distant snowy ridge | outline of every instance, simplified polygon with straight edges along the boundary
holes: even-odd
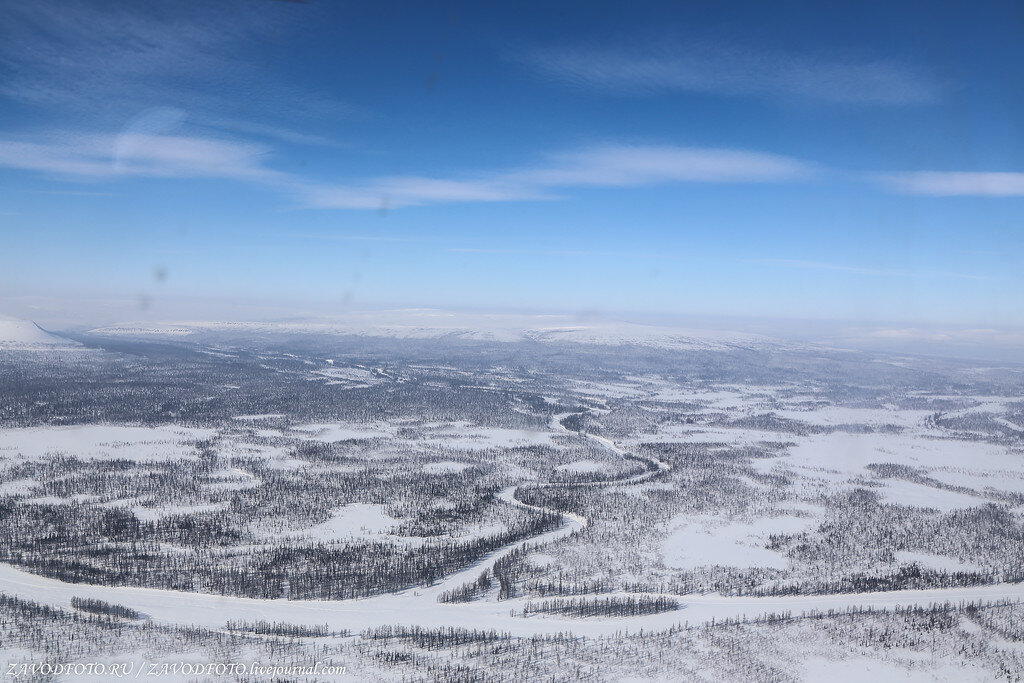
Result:
[[[604,323],[563,327],[536,328],[524,331],[524,337],[535,341],[549,343],[566,342],[599,345],[635,345],[671,349],[689,349],[720,350],[769,346],[779,346],[781,342],[771,338],[753,334],[717,330],[673,328],[622,323]]]
[[[550,315],[484,314],[455,313],[431,309],[414,309],[350,314],[344,318],[329,321],[317,320],[293,322],[230,322],[216,321],[148,323],[127,323],[92,329],[90,335],[180,339],[212,334],[237,333],[244,335],[304,334],[348,335],[404,339],[455,339],[500,342],[570,343],[613,346],[626,344],[669,349],[725,350],[739,348],[777,347],[790,345],[766,336],[729,331],[665,327],[607,320],[581,321],[570,316]]]
[[[82,345],[75,342],[47,332],[31,321],[0,316],[0,350],[54,350],[60,348],[78,348]]]

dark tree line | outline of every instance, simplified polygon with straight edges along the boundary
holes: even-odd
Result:
[[[488,630],[470,629],[456,627],[428,628],[413,626],[396,625],[379,627],[363,630],[360,635],[368,640],[393,640],[404,641],[421,648],[433,650],[450,648],[477,643],[493,643],[510,638],[509,634],[492,629]]]
[[[74,608],[84,612],[106,615],[120,618],[136,620],[147,618],[145,615],[133,609],[121,605],[109,603],[100,599],[84,598],[74,596],[71,600],[71,606]]]
[[[332,632],[326,624],[320,625],[302,625],[283,622],[272,622],[264,620],[250,621],[229,620],[226,624],[227,630],[265,635],[273,635],[291,638],[318,638],[330,636],[339,637],[350,636],[351,632],[347,630]]]
[[[581,618],[592,617],[630,617],[679,610],[679,603],[676,599],[660,596],[653,597],[649,596],[625,597],[612,596],[603,598],[593,599],[544,600],[528,602],[523,609],[524,616],[534,613],[558,614]]]

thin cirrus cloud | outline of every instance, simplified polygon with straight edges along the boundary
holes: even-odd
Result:
[[[896,193],[935,196],[1024,197],[1024,173],[1006,172],[908,172],[882,175],[877,178],[888,189]]]
[[[784,156],[742,150],[664,146],[604,146],[588,150],[551,156],[546,164],[461,179],[422,177],[383,177],[352,185],[311,187],[302,192],[309,206],[320,208],[389,208],[451,202],[485,202],[554,199],[560,197],[559,192],[575,188],[600,187],[626,187],[680,182],[735,183],[779,182],[805,178],[815,173],[812,165]]]
[[[325,144],[326,140],[305,130],[318,122],[338,120],[361,114],[358,110],[319,91],[294,85],[247,57],[270,43],[300,32],[301,18],[282,3],[223,2],[211,3],[97,3],[86,0],[41,0],[29,3],[0,3],[0,99],[30,106],[39,111],[95,125],[119,124],[135,113],[165,107],[170,103],[188,107],[188,115],[193,124],[295,144]]]
[[[672,91],[742,97],[797,98],[829,102],[868,105],[916,105],[932,103],[941,99],[946,86],[923,71],[899,62],[880,59],[830,59],[806,55],[732,46],[722,42],[694,42],[640,51],[575,47],[553,47],[530,50],[516,56],[515,60],[545,78],[569,85],[624,95],[641,95]]]

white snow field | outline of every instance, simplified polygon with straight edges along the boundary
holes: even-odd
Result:
[[[384,506],[374,504],[352,503],[335,510],[330,518],[326,521],[306,529],[289,532],[287,536],[312,538],[325,541],[348,540],[364,538],[375,539],[387,534],[394,527],[403,521],[387,514]]]
[[[455,422],[444,424],[425,424],[418,426],[423,433],[420,443],[432,446],[473,451],[495,448],[508,448],[516,446],[539,445],[558,446],[552,440],[552,434],[547,431],[532,431],[478,426],[465,422]]]
[[[814,525],[814,519],[789,516],[762,519],[752,523],[734,522],[715,518],[703,519],[682,514],[669,524],[677,528],[663,542],[661,550],[666,565],[678,569],[691,570],[701,566],[716,565],[742,567],[766,567],[785,570],[789,563],[784,556],[765,547],[770,534],[797,534]]]
[[[944,512],[975,507],[984,503],[984,499],[968,494],[937,488],[903,480],[887,480],[883,486],[877,490],[885,500],[902,505],[934,509]]]
[[[901,564],[917,564],[918,566],[939,571],[956,572],[979,572],[983,569],[977,564],[959,561],[951,557],[922,552],[898,551],[895,554],[897,562]]]
[[[141,427],[114,425],[80,425],[82,426],[0,429],[0,457],[18,460],[37,460],[59,454],[72,455],[81,459],[126,459],[136,461],[156,461],[197,457],[193,442],[211,437],[218,432],[212,429],[189,428],[172,425],[152,427]]]
[[[579,460],[573,462],[561,465],[555,468],[558,471],[571,473],[575,474],[601,472],[606,470],[606,466],[602,463],[590,460]]]
[[[347,440],[384,438],[393,435],[394,429],[372,427],[374,426],[327,424],[309,424],[297,426],[294,430],[308,434],[307,438],[325,442],[333,442]]]

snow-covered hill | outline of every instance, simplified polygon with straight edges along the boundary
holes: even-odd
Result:
[[[0,349],[7,350],[53,350],[61,348],[78,348],[80,344],[47,332],[31,321],[20,319],[0,316]]]

